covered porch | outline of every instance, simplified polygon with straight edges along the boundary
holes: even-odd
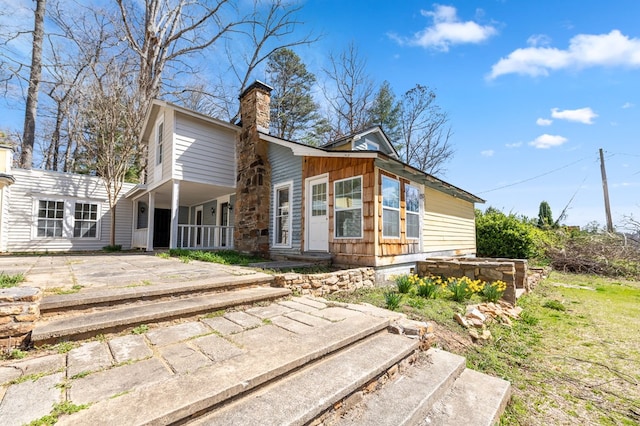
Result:
[[[162,248],[207,249],[233,249],[234,245],[233,241],[235,188],[177,180],[169,180],[150,188],[145,185],[139,185],[125,195],[134,202],[134,214],[132,226],[132,247],[151,251]]]

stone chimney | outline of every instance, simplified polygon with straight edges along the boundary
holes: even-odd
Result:
[[[237,139],[237,160],[236,202],[234,208],[235,221],[234,226],[234,245],[236,250],[268,257],[269,253],[269,215],[271,200],[271,169],[268,158],[268,143],[259,139],[259,132],[268,133],[270,124],[270,95],[272,88],[262,82],[256,81],[247,88],[240,96],[240,105],[242,129]]]

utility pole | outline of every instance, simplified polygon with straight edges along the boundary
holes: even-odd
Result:
[[[604,157],[602,147],[599,150],[601,169],[602,182],[603,188],[605,207],[606,218],[607,224],[607,231],[611,233],[613,232],[613,227],[609,200],[608,187],[605,166]]]

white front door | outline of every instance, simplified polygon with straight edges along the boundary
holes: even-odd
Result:
[[[306,185],[306,198],[307,202],[306,211],[306,234],[306,250],[311,251],[319,251],[328,252],[328,177],[325,175],[319,177],[309,178]]]

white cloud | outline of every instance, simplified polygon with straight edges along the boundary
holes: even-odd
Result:
[[[633,108],[635,105],[634,104],[630,102],[627,102],[621,106],[623,107],[621,108],[626,109]]]
[[[494,150],[482,150],[480,154],[484,157],[492,157],[494,154],[495,153]]]
[[[547,46],[551,44],[551,38],[543,34],[536,34],[538,35],[534,35],[530,36],[527,40],[528,45],[533,47],[542,46]]]
[[[549,126],[552,124],[553,120],[549,119],[539,118],[536,120],[536,124],[539,126]]]
[[[512,73],[533,76],[547,76],[550,71],[568,68],[578,69],[599,66],[624,66],[634,68],[640,67],[640,39],[627,37],[618,30],[613,30],[609,33],[596,35],[581,34],[572,38],[569,43],[569,47],[565,50],[555,48],[535,46],[517,49],[494,64],[488,78],[493,79],[503,75]]]
[[[523,145],[523,142],[516,142],[514,143],[509,143],[505,145],[508,148],[517,148]]]
[[[585,124],[593,124],[593,119],[599,116],[589,107],[582,108],[573,110],[560,110],[557,108],[553,108],[551,111],[551,116],[554,118],[568,121],[579,122]]]
[[[543,134],[532,141],[528,144],[534,147],[540,149],[546,149],[564,144],[568,139],[559,135],[555,135]]]
[[[433,25],[429,26],[410,37],[403,37],[392,33],[388,36],[400,44],[405,44],[427,48],[431,48],[445,52],[449,50],[450,46],[458,44],[474,44],[481,43],[497,33],[497,31],[492,25],[481,25],[473,21],[460,21],[457,15],[457,11],[455,7],[435,4],[433,11],[421,10],[422,16],[433,18]]]

